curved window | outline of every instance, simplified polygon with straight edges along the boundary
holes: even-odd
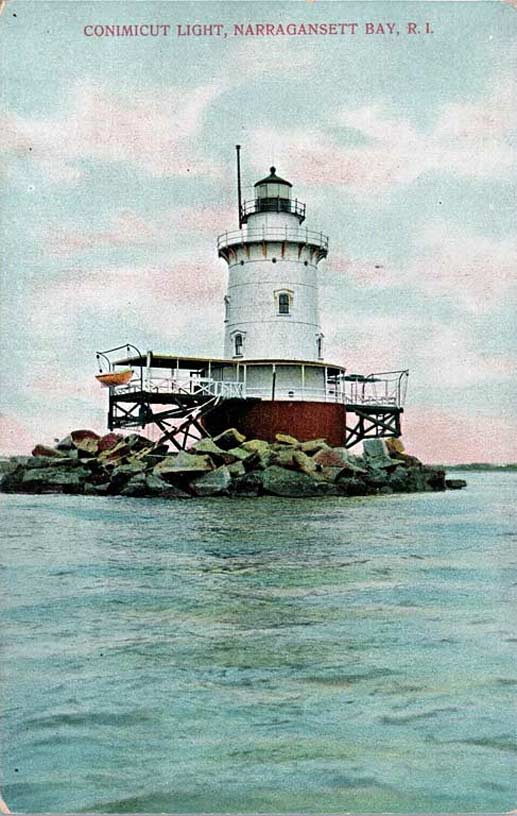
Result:
[[[234,335],[234,356],[242,356],[243,352],[243,335],[239,333]]]
[[[224,306],[225,314],[224,318],[225,322],[227,322],[229,318],[230,297],[225,295],[224,300]]]
[[[317,346],[317,355],[318,359],[323,359],[323,335],[319,334],[321,335],[317,335],[317,340],[316,338]]]

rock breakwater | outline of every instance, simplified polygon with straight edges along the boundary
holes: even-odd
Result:
[[[302,442],[286,434],[278,434],[274,443],[256,439],[247,439],[234,427],[213,438],[200,439],[187,451],[171,453],[166,446],[154,444],[138,434],[123,436],[112,432],[102,436],[88,430],[76,430],[52,447],[37,445],[30,456],[15,456],[0,462],[0,491],[11,493],[54,493],[138,497],[181,498],[223,496],[251,497],[269,495],[297,498],[320,496],[356,496],[455,489],[466,485],[458,480],[447,481],[444,469],[427,466],[406,453],[400,439],[365,440],[362,456],[352,454],[345,448],[331,447],[323,438]]]

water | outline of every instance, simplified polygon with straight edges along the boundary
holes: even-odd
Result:
[[[515,690],[517,686],[515,596],[517,577],[516,532],[511,516],[517,485],[516,474],[468,474],[468,491],[352,499],[219,499],[178,502],[50,496],[2,496],[5,565],[2,571],[3,794],[11,809],[21,811],[414,811],[507,811],[516,806]]]

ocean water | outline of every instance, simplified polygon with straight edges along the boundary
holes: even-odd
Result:
[[[516,807],[517,752],[516,742],[517,638],[516,615],[517,558],[514,510],[517,474],[469,472],[467,491],[350,499],[218,499],[175,502],[64,496],[1,496],[3,546],[1,580],[2,792],[12,810],[33,812],[342,811],[507,811]]]

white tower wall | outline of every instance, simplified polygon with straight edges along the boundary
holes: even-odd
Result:
[[[324,357],[319,312],[318,283],[318,263],[327,253],[327,238],[320,233],[309,230],[301,223],[304,218],[304,205],[291,200],[290,184],[277,179],[272,168],[272,176],[256,184],[256,200],[248,203],[251,209],[246,211],[246,224],[241,230],[219,236],[219,254],[226,259],[229,268],[228,287],[225,299],[225,333],[224,354],[226,358],[249,360],[253,359],[318,361]],[[279,198],[268,198],[271,188]],[[282,211],[263,211],[268,206]]]

